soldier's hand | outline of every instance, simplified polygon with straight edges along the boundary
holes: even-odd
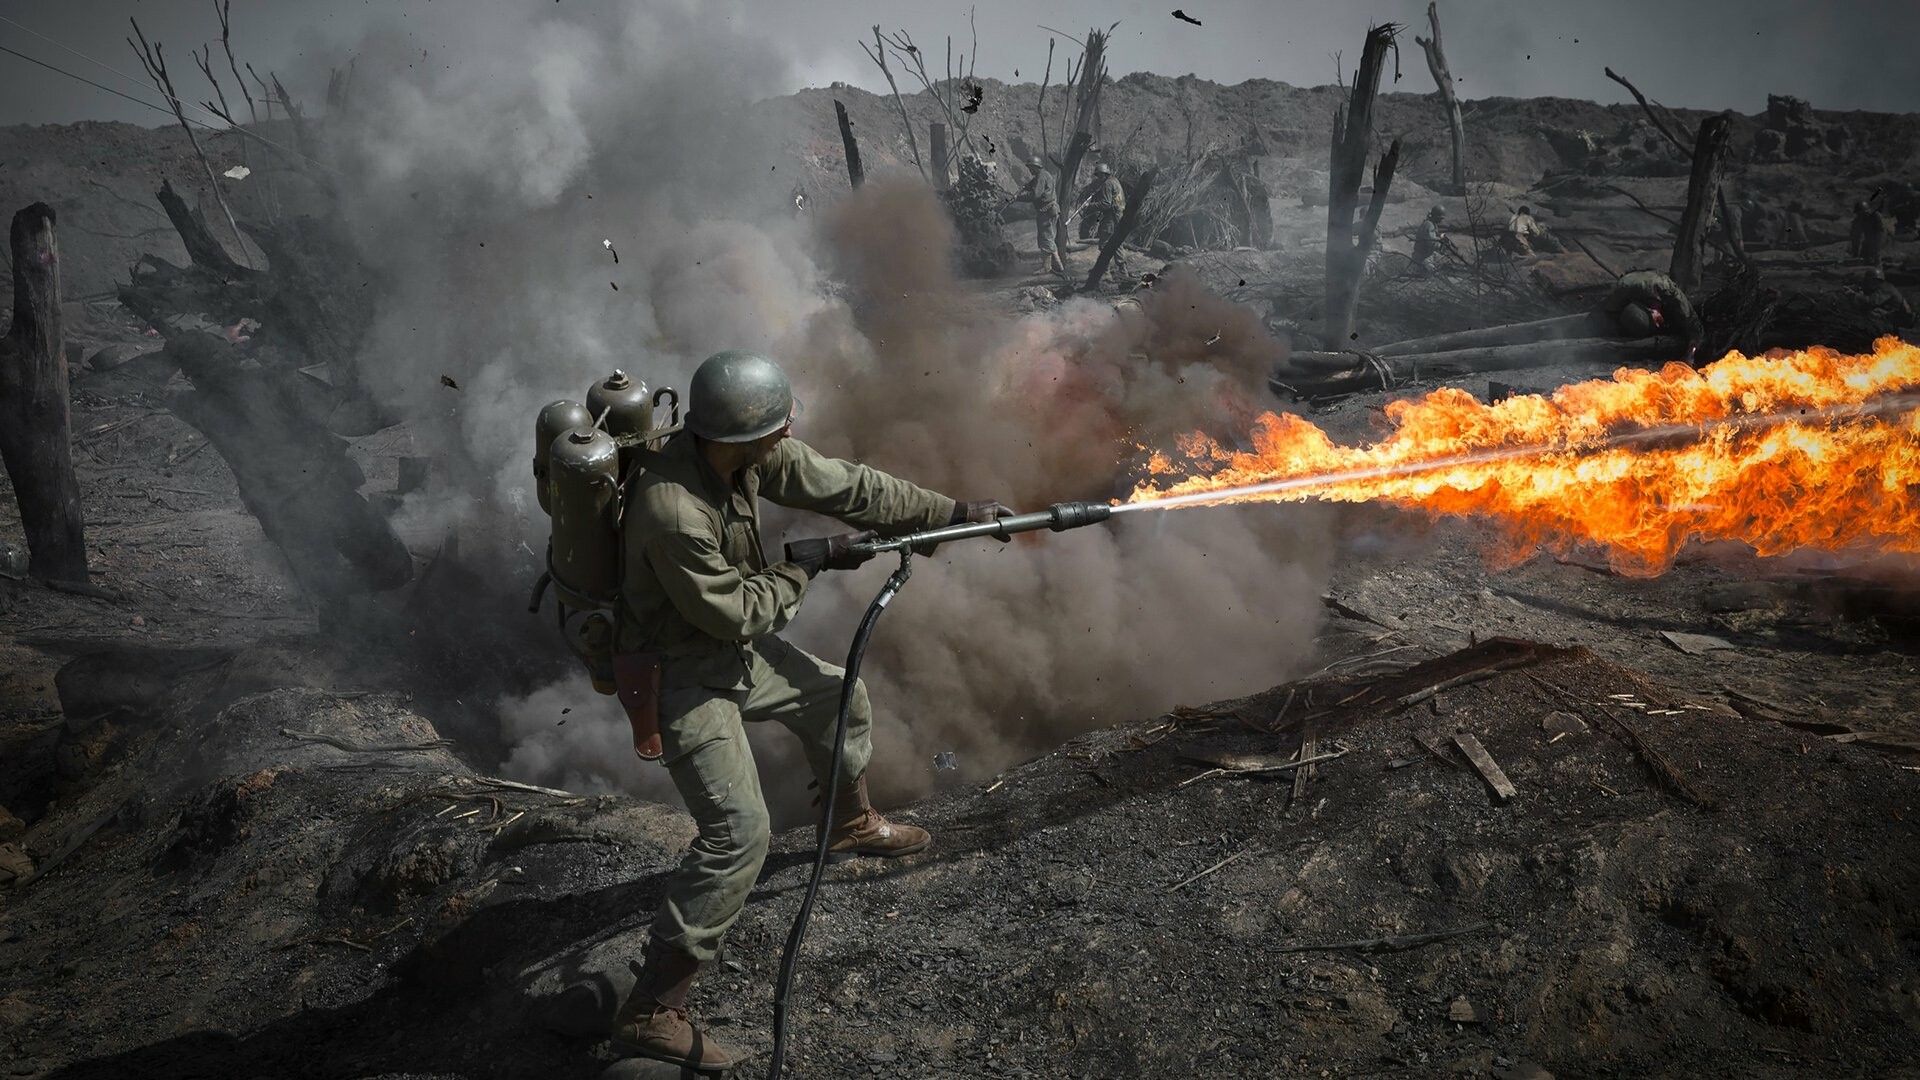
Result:
[[[854,569],[873,558],[871,553],[852,550],[854,546],[874,540],[878,534],[872,530],[835,536],[790,542],[785,547],[786,558],[802,568],[810,579],[825,569],[838,570]]]
[[[955,525],[967,523],[989,523],[1004,517],[1014,516],[1014,510],[996,500],[984,501],[956,502],[951,523]]]

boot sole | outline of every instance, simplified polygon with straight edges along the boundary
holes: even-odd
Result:
[[[615,1038],[610,1040],[612,1047],[629,1057],[639,1057],[662,1062],[701,1074],[712,1075],[723,1075],[730,1072],[739,1066],[740,1061],[730,1061],[725,1064],[703,1064],[684,1058],[669,1056],[620,1039]]]
[[[837,864],[861,857],[896,858],[918,853],[927,849],[932,844],[930,840],[909,848],[867,849],[852,849],[840,852],[830,853],[827,858],[828,864]]]

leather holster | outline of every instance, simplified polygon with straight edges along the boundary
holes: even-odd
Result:
[[[659,703],[662,678],[662,658],[659,653],[647,652],[614,653],[612,660],[617,696],[627,715],[632,729],[635,753],[644,761],[657,761],[663,756],[663,744],[660,732]]]

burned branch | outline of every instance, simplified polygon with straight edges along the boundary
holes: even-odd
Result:
[[[913,122],[908,114],[896,81],[886,59],[886,41],[878,24],[872,27],[875,38],[875,46],[869,50],[864,42],[860,42],[863,52],[880,67],[889,85],[905,131],[916,168],[925,176],[926,171],[919,155]],[[843,142],[847,131],[843,118]],[[844,118],[844,108],[839,113]]]
[[[247,260],[237,221],[225,197],[220,184],[184,112],[183,107],[172,83],[164,58],[163,47],[159,44],[149,45],[135,20],[129,19],[139,43],[130,38],[127,43],[138,55],[150,80],[166,99],[181,128],[186,132],[191,146],[202,166],[216,201],[223,211],[236,242],[240,245],[242,259]]]

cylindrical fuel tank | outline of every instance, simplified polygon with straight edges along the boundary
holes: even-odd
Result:
[[[616,512],[619,451],[615,440],[603,431],[579,426],[558,436],[550,446],[548,495],[551,520],[550,569],[563,601],[574,607],[590,607],[610,602],[617,593],[619,580],[619,538]]]
[[[593,419],[584,404],[568,400],[559,400],[550,403],[541,410],[536,421],[535,448],[533,467],[538,502],[543,512],[549,512],[548,463],[550,448],[559,436],[574,428],[593,427]]]
[[[629,377],[624,371],[616,370],[610,376],[598,382],[588,391],[587,406],[595,421],[612,436],[641,435],[652,429],[653,410],[647,387],[643,381]]]

